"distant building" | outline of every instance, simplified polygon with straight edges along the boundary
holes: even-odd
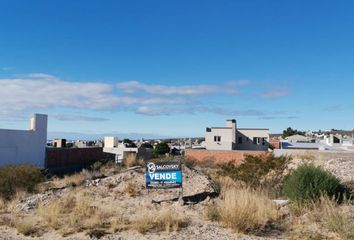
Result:
[[[204,145],[207,150],[256,150],[263,151],[268,150],[269,144],[269,129],[263,128],[237,128],[235,119],[227,120],[226,127],[216,127],[206,128],[205,139]]]
[[[302,135],[297,134],[295,135],[294,135],[286,137],[286,140],[291,143],[315,143],[315,139],[311,137],[304,136]]]
[[[102,147],[103,144],[99,145],[101,144],[97,144],[97,146],[95,141],[89,141],[77,140],[76,142],[75,140],[74,147],[80,148],[95,147]]]
[[[123,143],[119,143],[117,137],[112,137],[108,136],[104,138],[104,145],[103,152],[108,153],[114,154],[115,156],[115,161],[120,164],[125,157],[130,154],[135,154],[135,156],[138,152],[138,148],[136,147],[125,147],[127,146]]]
[[[314,137],[308,137],[299,135],[295,135],[287,137],[286,139],[281,141],[281,149],[304,149],[309,150],[332,151],[354,151],[354,138],[348,136],[344,136],[344,137],[340,134],[335,134],[329,133],[331,134],[314,134]]]
[[[54,145],[52,146],[58,148],[62,148],[66,147],[66,139],[54,139],[52,143]]]
[[[45,151],[47,139],[47,115],[39,114],[35,114],[30,120],[30,130],[14,130],[0,129],[0,165],[6,165],[25,164],[23,163],[34,165],[40,167],[45,167]]]

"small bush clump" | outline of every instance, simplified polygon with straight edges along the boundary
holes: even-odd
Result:
[[[38,235],[39,229],[34,225],[36,224],[28,219],[23,219],[15,222],[15,228],[16,228],[18,232],[26,236],[36,236],[37,233]]]
[[[79,172],[81,173],[76,173],[69,175],[65,175],[64,177],[64,181],[66,185],[66,186],[75,187],[79,186],[84,183],[85,177],[83,173],[84,172]]]
[[[234,180],[241,181],[245,183],[249,186],[253,188],[257,188],[261,186],[265,179],[267,174],[273,171],[277,174],[274,175],[281,175],[291,159],[286,156],[275,157],[272,153],[264,156],[247,156],[242,164],[238,166],[231,162],[224,164],[219,165],[220,169],[219,173],[224,176],[229,176]]]
[[[10,200],[16,193],[18,191],[34,192],[38,184],[44,180],[44,176],[42,174],[39,169],[33,166],[24,164],[25,165],[8,166],[0,167],[0,197],[6,200]]]
[[[285,195],[291,200],[298,203],[302,203],[318,199],[322,194],[324,194],[330,197],[334,197],[337,199],[341,199],[345,191],[344,187],[336,177],[329,172],[325,170],[320,167],[317,167],[312,164],[304,164],[299,167],[291,174],[288,177],[285,181],[283,189]]]

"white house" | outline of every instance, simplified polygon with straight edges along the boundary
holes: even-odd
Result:
[[[22,164],[24,163],[33,165],[44,168],[45,166],[45,151],[47,139],[47,115],[39,114],[35,114],[30,120],[30,130],[16,130],[0,129],[0,165],[9,165]]]
[[[125,147],[127,146],[123,143],[119,143],[117,137],[113,137],[107,136],[104,139],[104,145],[103,152],[108,153],[115,154],[115,160],[117,163],[121,163],[124,158],[125,158],[127,154],[133,153],[137,154],[138,152],[138,148],[136,147]]]
[[[205,139],[204,145],[207,150],[264,150],[262,151],[268,150],[269,144],[269,129],[261,128],[237,128],[235,119],[231,119],[226,121],[226,127],[216,127],[206,128]]]
[[[264,151],[268,150],[269,144],[269,129],[265,128],[238,128],[236,132],[237,140],[236,149],[239,150],[255,150]]]

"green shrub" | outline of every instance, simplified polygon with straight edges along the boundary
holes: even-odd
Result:
[[[304,164],[297,168],[293,173],[289,175],[285,181],[283,191],[286,196],[291,200],[298,203],[302,203],[318,199],[322,194],[326,195],[330,197],[334,197],[338,200],[340,200],[345,192],[345,188],[336,177],[329,172],[325,170],[320,167],[317,167],[312,164]]]
[[[231,162],[224,164],[219,165],[220,169],[219,174],[223,176],[229,176],[234,180],[241,181],[245,183],[249,186],[253,188],[257,188],[261,186],[265,181],[268,174],[273,171],[276,176],[282,176],[284,170],[290,161],[290,157],[284,156],[276,157],[272,154],[265,155],[259,156],[254,156],[248,155],[245,159],[242,164],[238,166]],[[277,185],[279,182],[275,182],[272,184]]]
[[[9,200],[16,194],[16,192],[20,190],[28,192],[32,192],[36,189],[37,184],[43,181],[44,177],[38,168],[28,165],[24,164],[22,165],[10,166],[0,167],[0,197],[4,199]]]
[[[170,152],[170,148],[167,143],[163,142],[159,143],[158,143],[153,150],[153,153],[157,155],[163,155]]]

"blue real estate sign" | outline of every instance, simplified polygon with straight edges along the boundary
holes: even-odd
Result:
[[[178,188],[182,187],[182,171],[180,162],[175,162],[169,161],[171,162],[146,162],[146,187],[155,189],[166,188]]]

